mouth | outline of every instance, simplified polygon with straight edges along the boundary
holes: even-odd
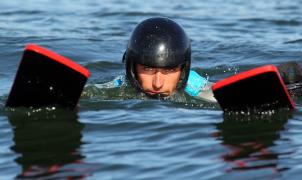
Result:
[[[167,92],[160,92],[150,91],[146,91],[145,93],[151,96],[157,96],[164,97],[169,96],[169,93]]]

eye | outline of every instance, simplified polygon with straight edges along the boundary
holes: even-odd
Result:
[[[154,74],[156,71],[156,69],[152,67],[144,66],[142,69],[144,73],[149,74]]]
[[[153,71],[154,69],[150,67],[145,66],[143,69],[146,71]]]
[[[167,73],[175,72],[177,69],[178,68],[170,68],[163,70]]]

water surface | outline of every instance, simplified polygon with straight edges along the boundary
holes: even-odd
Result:
[[[78,111],[72,112],[62,109],[45,108],[39,109],[5,109],[4,104],[12,84],[24,47],[28,43],[37,43],[73,60],[89,69],[92,75],[89,84],[106,82],[124,73],[124,66],[121,61],[130,33],[137,23],[147,18],[157,16],[165,16],[175,20],[182,25],[192,40],[192,68],[215,81],[233,74],[265,64],[278,64],[296,59],[301,65],[302,49],[302,15],[301,0],[244,1],[236,0],[225,1],[219,0],[158,1],[116,0],[88,1],[84,0],[72,1],[29,0],[23,1],[12,0],[0,2],[0,134],[1,138],[0,157],[0,179],[21,179],[26,178],[59,179],[75,178],[94,179],[208,179],[216,178],[227,179],[253,179],[257,178],[278,179],[293,179],[301,176],[302,150],[301,146],[302,112],[301,97],[294,98],[297,108],[294,112],[277,111],[254,115],[224,115],[218,107],[209,105],[203,102],[181,102],[150,100],[135,98],[124,98],[114,92],[111,100],[106,90],[81,99]]]

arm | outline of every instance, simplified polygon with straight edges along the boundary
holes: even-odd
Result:
[[[192,96],[192,97],[203,100],[209,102],[217,102],[213,94],[211,87],[213,83],[210,82],[205,78],[201,76],[197,73],[196,72],[191,70],[189,76],[187,84],[185,88],[185,92]]]

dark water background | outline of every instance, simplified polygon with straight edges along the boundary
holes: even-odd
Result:
[[[265,178],[270,179],[299,179],[302,174],[302,109],[301,98],[294,98],[297,108],[294,112],[282,111],[271,112],[255,115],[224,115],[219,108],[202,103],[131,99],[125,99],[121,96],[113,93],[113,99],[108,98],[108,91],[95,93],[89,98],[81,98],[79,112],[48,108],[38,109],[5,109],[4,105],[13,80],[25,45],[31,42],[44,46],[77,62],[88,68],[91,72],[90,84],[106,82],[124,73],[121,60],[129,35],[137,23],[147,18],[155,16],[165,16],[174,19],[184,27],[192,41],[193,68],[202,74],[210,76],[210,80],[214,81],[235,73],[265,64],[277,64],[291,60],[298,60],[301,66],[302,54],[302,0],[255,0],[251,1],[235,0],[140,1],[136,0],[76,0],[23,0],[0,1],[0,154],[0,179],[29,178],[52,179],[82,178],[93,179],[245,179]]]

